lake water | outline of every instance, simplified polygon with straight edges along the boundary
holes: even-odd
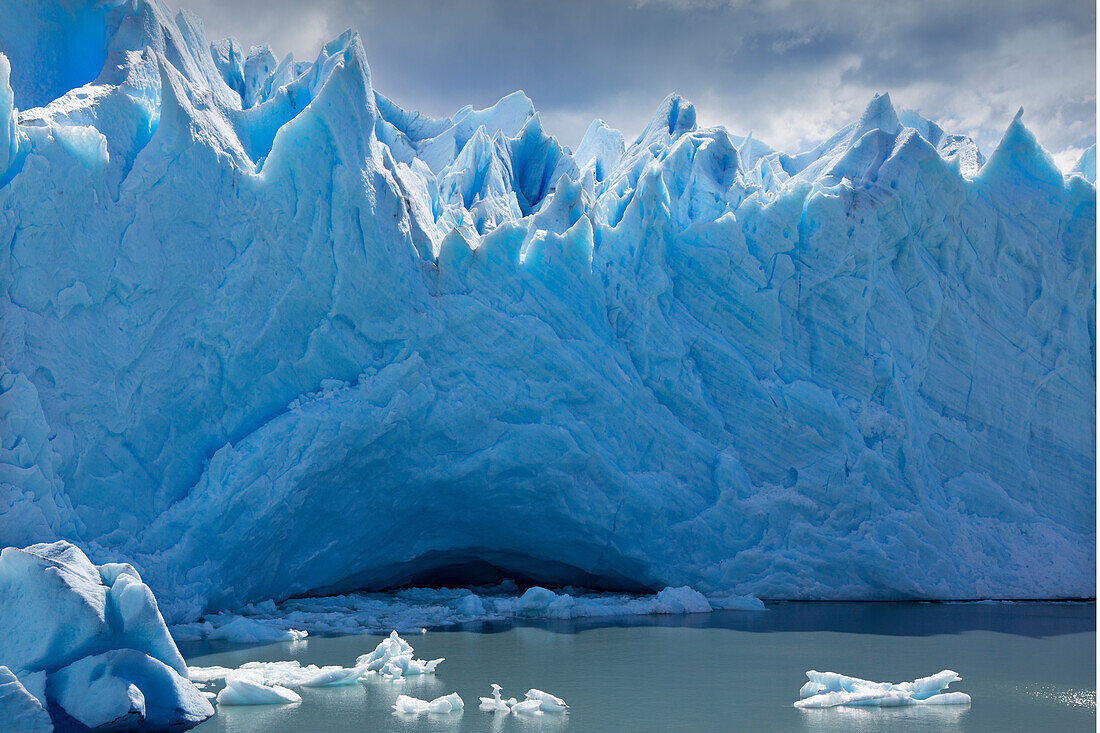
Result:
[[[1095,604],[1055,604],[779,603],[763,613],[734,612],[582,622],[544,622],[530,625],[492,624],[406,636],[420,658],[447,657],[436,674],[396,683],[378,679],[348,687],[300,690],[303,702],[291,706],[221,707],[215,717],[195,729],[197,733],[365,731],[618,731],[718,731],[746,729],[768,731],[1094,731],[1096,727]],[[971,694],[972,706],[935,708],[798,710],[792,706],[808,670],[833,671],[878,681],[905,682],[947,668],[963,677],[949,688]],[[246,661],[296,659],[306,664],[351,666],[358,655],[372,650],[380,637],[342,636],[245,648],[207,642],[180,644],[190,666],[238,666]],[[505,695],[519,698],[532,686],[563,697],[572,706],[568,714],[530,718],[481,712],[477,698],[488,694],[491,681],[503,685]],[[390,708],[399,693],[429,699],[457,690],[467,706],[461,714],[398,717]]]

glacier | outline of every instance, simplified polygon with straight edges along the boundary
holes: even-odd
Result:
[[[972,141],[876,95],[858,118],[813,149],[789,155],[751,137],[699,126],[693,105],[673,93],[634,140],[596,120],[574,152],[555,139],[523,92],[437,120],[403,108],[375,89],[360,37],[348,30],[305,61],[206,37],[200,19],[152,0],[13,0],[0,9],[0,232],[9,254],[0,257],[0,546],[70,539],[98,562],[125,561],[140,569],[170,624],[262,601],[455,582],[574,586],[638,593],[674,586],[779,599],[941,599],[1095,597],[1095,147],[1064,175],[1017,115],[988,160]]]

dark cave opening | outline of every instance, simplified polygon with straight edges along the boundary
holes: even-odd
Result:
[[[643,576],[641,563],[628,574],[605,567],[599,572],[591,572],[566,563],[534,557],[522,553],[481,550],[431,551],[411,560],[393,564],[384,569],[371,573],[370,579],[357,575],[332,586],[317,589],[307,595],[316,596],[357,591],[366,592],[384,592],[416,587],[429,588],[461,588],[498,585],[506,581],[513,581],[520,591],[536,586],[553,589],[567,587],[596,591],[644,594],[654,593],[660,589],[636,579]]]

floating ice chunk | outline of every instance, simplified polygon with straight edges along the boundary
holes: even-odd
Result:
[[[333,665],[322,667],[311,665],[303,666],[296,660],[268,662],[249,662],[236,669],[217,666],[207,667],[188,667],[188,677],[197,684],[206,684],[238,674],[243,674],[253,678],[266,685],[275,685],[289,687],[321,687],[354,684],[358,679],[362,670],[356,667],[345,668]]]
[[[53,730],[52,722],[42,703],[35,695],[28,691],[7,667],[0,665],[0,719],[3,723],[3,730],[9,733],[48,733]]]
[[[245,672],[237,672],[226,676],[226,687],[219,692],[216,699],[219,705],[258,705],[296,703],[301,701],[301,697],[293,691],[285,687],[265,684],[259,674],[252,674]]]
[[[458,693],[454,692],[450,694],[439,697],[429,702],[421,699],[405,695],[399,695],[393,707],[396,713],[416,714],[427,713],[450,713],[460,711],[465,707]]]
[[[666,588],[658,593],[656,598],[660,613],[680,614],[685,613],[708,613],[713,610],[709,602],[702,594],[688,586],[672,588]]]
[[[525,700],[511,705],[511,712],[520,715],[542,715],[542,700]]]
[[[319,671],[303,679],[301,685],[307,687],[329,687],[356,684],[361,674],[359,669],[353,667],[349,668],[326,669]]]
[[[492,693],[492,697],[479,697],[479,708],[484,711],[491,712],[498,712],[509,713],[511,705],[506,701],[502,700],[501,695],[502,688],[499,684],[491,683]],[[513,697],[511,704],[516,704]]]
[[[267,622],[245,617],[239,617],[209,633],[209,638],[241,643],[252,643],[286,641],[294,641],[302,639],[308,636],[308,632],[294,629],[287,629],[272,622]]]
[[[530,689],[526,694],[526,701],[539,701],[542,712],[563,712],[569,708],[563,699],[543,691],[536,689]]]
[[[83,658],[49,675],[48,682],[51,697],[65,713],[89,728],[117,730],[186,730],[209,718],[214,712],[209,702],[193,684],[162,662],[132,649],[121,649]]]
[[[732,593],[717,593],[706,596],[706,598],[712,608],[716,610],[761,611],[766,610],[763,602],[754,596],[750,595],[739,595]]]
[[[191,623],[174,625],[169,627],[169,631],[174,641],[178,642],[183,641],[197,641],[208,637],[215,629],[212,623],[206,622],[200,623]]]
[[[231,668],[216,666],[208,667],[187,667],[188,678],[197,684],[204,684],[224,679],[228,675],[235,671]]]
[[[554,601],[558,599],[558,595],[552,591],[542,587],[535,586],[528,589],[518,600],[516,606],[516,612],[521,615],[532,614],[546,610]]]
[[[388,638],[379,643],[371,653],[357,657],[356,666],[365,672],[377,672],[382,675],[395,678],[399,677],[433,673],[443,658],[426,661],[413,658],[414,651],[411,645],[399,636],[395,629]]]
[[[829,672],[819,672],[811,670],[806,673],[809,680],[800,690],[801,699],[794,703],[797,708],[824,708],[845,705],[891,707],[914,705],[945,705],[970,704],[971,699],[968,694],[957,692],[943,692],[951,683],[962,679],[955,671],[945,670],[931,676],[897,684],[879,683]]]

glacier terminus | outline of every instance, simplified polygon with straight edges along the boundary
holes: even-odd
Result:
[[[73,541],[96,563],[132,563],[171,624],[272,599],[446,584],[456,577],[637,592],[674,586],[776,599],[938,599],[1095,597],[1095,148],[1064,174],[1017,115],[987,159],[974,142],[878,95],[845,127],[813,149],[791,154],[717,127],[700,127],[693,104],[673,93],[634,140],[596,120],[575,151],[557,142],[523,92],[437,120],[406,109],[374,87],[361,38],[349,30],[306,61],[207,37],[198,17],[151,0],[9,0],[0,18],[0,348],[0,546]]]

